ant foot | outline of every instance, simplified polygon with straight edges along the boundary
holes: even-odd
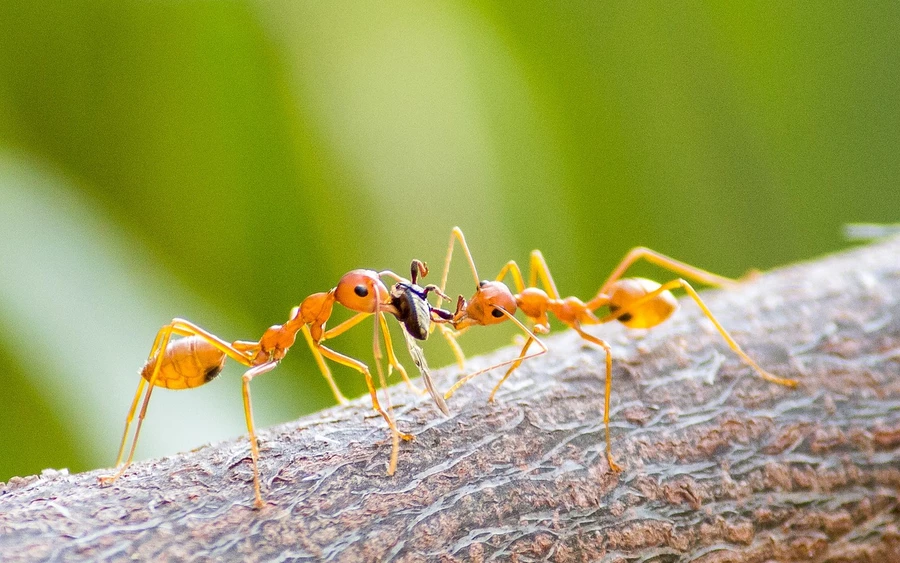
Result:
[[[760,370],[760,374],[765,380],[791,388],[796,388],[798,385],[798,381],[793,379],[785,378],[781,378],[774,375],[768,372]]]
[[[607,454],[607,457],[610,468],[611,471],[615,473],[619,473],[624,469],[614,461],[611,455],[612,454]]]

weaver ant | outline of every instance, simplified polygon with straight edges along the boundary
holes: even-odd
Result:
[[[117,471],[114,475],[101,477],[101,483],[108,484],[119,478],[131,464],[152,391],[157,386],[172,389],[186,389],[198,387],[213,380],[223,369],[227,357],[249,368],[242,376],[242,390],[245,415],[250,440],[256,508],[263,507],[258,467],[259,450],[253,419],[249,384],[254,378],[275,368],[295,342],[297,332],[302,331],[322,372],[339,402],[346,402],[334,382],[323,356],[364,374],[374,408],[386,421],[392,433],[393,445],[388,474],[392,475],[396,468],[400,437],[410,441],[411,435],[399,432],[391,416],[381,408],[368,365],[324,346],[323,342],[348,330],[370,315],[376,315],[373,344],[375,358],[381,374],[378,326],[382,327],[389,361],[412,387],[401,364],[396,360],[384,314],[389,313],[403,323],[406,330],[416,329],[415,338],[421,338],[421,328],[429,329],[431,320],[442,321],[451,317],[451,313],[430,306],[426,299],[429,292],[438,292],[436,285],[422,288],[390,271],[354,270],[343,276],[332,290],[311,295],[291,311],[290,317],[284,325],[275,325],[266,330],[259,341],[237,341],[229,343],[187,320],[176,318],[159,330],[147,360],[141,370],[139,384],[128,414],[116,462]],[[325,325],[331,315],[335,301],[358,314],[326,332]],[[122,464],[130,427],[142,395],[143,400],[127,460]],[[428,273],[425,265],[417,260],[412,263],[413,276]],[[390,292],[381,280],[382,275],[398,280]],[[433,390],[426,364],[424,370],[414,355],[429,388]],[[444,413],[448,409],[439,394],[436,401]]]
[[[548,312],[575,330],[582,338],[603,348],[606,358],[605,402],[604,419],[607,458],[612,471],[622,470],[612,458],[609,420],[612,367],[611,349],[606,342],[584,331],[582,325],[601,324],[616,320],[630,328],[652,328],[663,322],[677,310],[679,304],[670,290],[681,288],[692,298],[733,351],[765,380],[790,387],[796,386],[796,381],[775,376],[764,370],[744,352],[714,316],[690,284],[681,277],[663,284],[644,278],[622,278],[623,274],[640,258],[680,275],[711,286],[732,286],[736,281],[697,268],[642,247],[633,248],[614,270],[595,296],[586,303],[575,297],[561,298],[541,251],[535,250],[530,255],[528,286],[524,284],[520,268],[515,261],[508,261],[494,282],[478,281],[473,259],[461,230],[456,226],[452,231],[441,286],[445,288],[455,240],[459,242],[479,285],[474,296],[468,303],[460,300],[452,324],[456,328],[477,324],[484,325],[500,323],[508,316],[495,314],[498,301],[506,313],[520,309],[533,325],[535,333],[546,334],[550,331]],[[442,326],[442,331],[456,354],[459,365],[463,366],[464,357],[455,339],[458,334]],[[447,391],[444,398],[449,398],[462,385],[473,377],[488,370],[481,370],[463,378]],[[499,387],[522,362],[518,361],[513,364],[493,389],[489,398],[491,402]],[[517,291],[510,304],[510,292],[502,281],[507,274],[511,275]],[[599,317],[594,312],[604,306],[610,313]],[[529,339],[521,355],[528,351]],[[539,280],[545,289],[536,287]]]

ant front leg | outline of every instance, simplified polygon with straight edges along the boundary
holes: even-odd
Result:
[[[456,360],[457,365],[461,373],[465,373],[465,356],[457,340],[460,335],[466,331],[466,329],[455,330],[444,324],[437,324],[438,327],[443,337],[450,347]]]
[[[472,274],[476,287],[480,286],[481,281],[478,275],[476,266],[462,230],[457,226],[452,229],[448,245],[439,291],[434,291],[438,295],[437,308],[442,306],[447,284],[455,243],[459,243],[465,255]],[[452,330],[444,324],[438,324],[439,329],[453,352],[461,373],[465,373],[465,356],[456,339],[464,330]],[[463,302],[461,297],[457,309]]]
[[[309,347],[314,359],[322,374],[332,391],[339,405],[344,405],[348,404],[348,400],[344,396],[334,380],[330,370],[313,338],[308,325],[302,325],[301,330]]]
[[[536,288],[538,281],[540,281],[549,298],[555,300],[562,299],[545,259],[540,251],[536,249],[531,252],[529,263],[529,273],[528,286],[524,285],[524,280],[519,267],[515,261],[511,260],[501,270],[496,279],[501,282],[508,273],[512,276],[517,292],[521,294],[526,288]]]
[[[453,254],[454,246],[454,242],[458,241],[466,257],[475,281],[476,287],[480,284],[480,279],[470,250],[468,246],[464,235],[459,227],[454,227],[451,232],[447,255],[445,260],[443,273],[440,286],[441,293],[445,292]],[[439,300],[437,306],[440,307],[442,303],[441,298],[441,294],[439,294]]]
[[[550,298],[555,300],[562,299],[545,259],[539,250],[533,250],[530,256],[529,271],[529,287],[537,287],[538,279],[542,283]]]
[[[517,293],[520,294],[524,291],[525,287],[522,274],[518,264],[513,260],[509,260],[496,276],[495,281],[502,282],[507,275],[511,275]]]
[[[278,365],[278,361],[270,361],[254,367],[247,371],[242,377],[242,391],[246,422],[249,435],[251,451],[255,499],[255,506],[259,509],[265,506],[261,494],[261,490],[258,466],[259,452],[259,447],[254,425],[249,385],[253,378],[257,376],[272,370]]]
[[[519,308],[527,317],[530,324],[535,332],[545,334],[550,333],[550,326],[548,312],[553,303],[561,302],[561,297],[542,253],[538,250],[533,250],[530,257],[528,286],[524,285],[523,279],[520,268],[515,261],[509,261],[499,273],[496,281],[502,281],[507,274],[511,275],[517,288],[516,301]],[[543,290],[537,287],[538,280],[543,284]],[[559,317],[564,322],[571,325],[572,323],[566,319]]]
[[[393,347],[391,337],[383,313],[379,313],[379,321],[383,329],[385,342],[390,366],[390,370],[395,369],[399,372],[411,391],[418,394],[423,394],[424,392],[416,387],[411,381],[406,370],[396,358],[396,354]],[[373,313],[361,312],[324,333],[320,343],[338,336],[359,324],[363,320],[372,315]],[[333,388],[337,388],[333,381],[330,371],[323,361],[319,367]],[[322,357],[314,343],[310,345],[318,359]],[[309,344],[312,338],[310,334],[307,340]],[[345,398],[341,404],[346,404]]]
[[[374,409],[382,416],[388,425],[391,431],[393,436],[401,438],[407,442],[415,438],[412,435],[400,432],[393,419],[381,406],[377,396],[376,388],[369,369],[367,365],[360,361],[337,352],[321,344],[317,345],[323,356],[335,362],[355,370],[362,374],[365,378],[366,384],[370,394]],[[398,453],[398,448],[395,441],[392,450],[391,459],[388,470],[388,475],[393,475],[396,470]]]
[[[327,339],[337,337],[357,325],[371,315],[371,313],[361,312],[333,328],[326,331],[321,337],[318,343],[314,339],[308,325],[301,326],[301,328],[307,343],[322,374],[328,383],[338,403],[344,405],[349,403],[338,387],[327,364],[324,360],[321,352],[319,344]]]

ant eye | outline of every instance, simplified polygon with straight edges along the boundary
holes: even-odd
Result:
[[[494,308],[491,313],[493,317],[498,318],[502,317],[504,315],[502,311],[498,308]]]
[[[360,297],[365,297],[367,296],[369,292],[367,287],[363,285],[357,285],[354,289],[355,294]]]
[[[479,282],[479,288],[481,288],[485,286],[488,282],[485,280],[483,280]]]

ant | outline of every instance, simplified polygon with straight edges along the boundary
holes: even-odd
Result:
[[[526,334],[527,338],[518,356],[512,359],[503,361],[465,376],[444,394],[444,398],[448,399],[464,384],[476,376],[499,367],[510,365],[506,373],[492,391],[488,400],[493,403],[495,393],[503,382],[526,360],[547,353],[547,346],[534,333],[514,316],[518,307],[517,299],[503,282],[501,277],[494,281],[480,280],[474,261],[459,227],[454,227],[450,240],[440,290],[435,292],[438,296],[438,308],[446,297],[442,292],[446,286],[454,245],[454,239],[458,239],[464,250],[476,284],[476,292],[472,299],[467,301],[461,294],[457,302],[456,311],[449,323],[453,330],[442,324],[438,325],[454,353],[461,370],[464,370],[465,358],[456,338],[471,327],[476,325],[485,326],[497,324],[509,319]],[[540,351],[528,354],[529,349],[534,342],[540,347]]]
[[[245,415],[250,440],[256,508],[263,508],[258,467],[259,449],[253,419],[249,384],[256,376],[269,372],[279,364],[295,341],[297,332],[303,331],[319,367],[340,402],[346,402],[334,382],[322,356],[357,370],[364,375],[374,408],[387,422],[393,437],[393,448],[388,472],[391,476],[396,469],[399,439],[412,440],[412,435],[399,432],[391,416],[381,408],[368,365],[323,346],[322,341],[347,331],[372,313],[376,315],[373,346],[378,367],[381,373],[378,327],[382,327],[389,360],[411,385],[405,371],[395,358],[384,314],[393,314],[409,331],[411,327],[429,329],[431,320],[444,321],[453,315],[447,311],[431,307],[425,298],[432,291],[446,298],[435,286],[420,287],[390,271],[354,270],[343,276],[332,290],[311,295],[291,311],[289,320],[283,325],[275,325],[266,330],[259,341],[237,341],[229,343],[189,321],[177,317],[158,331],[147,360],[141,370],[139,384],[128,414],[116,462],[117,473],[99,478],[102,484],[110,484],[122,476],[133,460],[140,431],[154,387],[185,389],[198,387],[217,378],[228,357],[249,368],[242,376],[242,390]],[[325,326],[336,302],[358,314],[327,332]],[[130,427],[142,395],[143,400],[127,460],[122,464]],[[413,276],[428,273],[424,263],[414,259],[412,266]],[[381,280],[384,275],[398,281],[390,292]],[[446,405],[441,397],[438,405],[446,413]],[[429,376],[426,366],[422,376]],[[429,377],[425,384],[432,388]],[[419,329],[415,337],[422,338]]]
[[[532,324],[535,333],[546,334],[550,330],[548,312],[575,330],[582,338],[603,348],[606,358],[604,421],[607,459],[612,471],[622,471],[612,458],[609,420],[612,368],[611,349],[605,341],[584,331],[582,326],[618,321],[630,328],[648,329],[657,326],[671,316],[678,309],[678,302],[670,290],[681,288],[692,298],[733,351],[765,380],[789,387],[797,386],[796,380],[777,377],[764,370],[744,352],[714,316],[690,284],[681,277],[662,284],[643,278],[622,278],[623,274],[640,258],[680,275],[710,286],[734,286],[737,281],[702,270],[643,247],[638,247],[631,250],[614,270],[594,297],[586,303],[575,297],[561,298],[543,255],[537,250],[531,251],[528,283],[526,287],[519,265],[511,260],[501,270],[494,282],[481,281],[472,299],[467,303],[460,299],[452,325],[456,328],[477,324],[484,325],[500,323],[507,317],[497,315],[493,309],[498,300],[507,311],[521,310]],[[446,284],[455,241],[459,242],[477,279],[474,262],[462,231],[455,226],[452,231],[441,286],[442,290]],[[456,341],[459,331],[454,332],[442,326],[442,331],[456,354],[458,363],[463,366],[464,357]],[[455,391],[473,377],[488,370],[481,370],[463,378],[447,391],[444,398],[449,399]],[[513,364],[488,396],[491,402],[500,386],[522,362]],[[510,304],[510,291],[502,281],[507,274],[511,275],[517,291]],[[610,313],[599,318],[594,312],[604,306]],[[521,352],[523,356],[530,343],[530,339]],[[545,289],[536,287],[539,280]],[[485,311],[493,312],[489,318]]]

